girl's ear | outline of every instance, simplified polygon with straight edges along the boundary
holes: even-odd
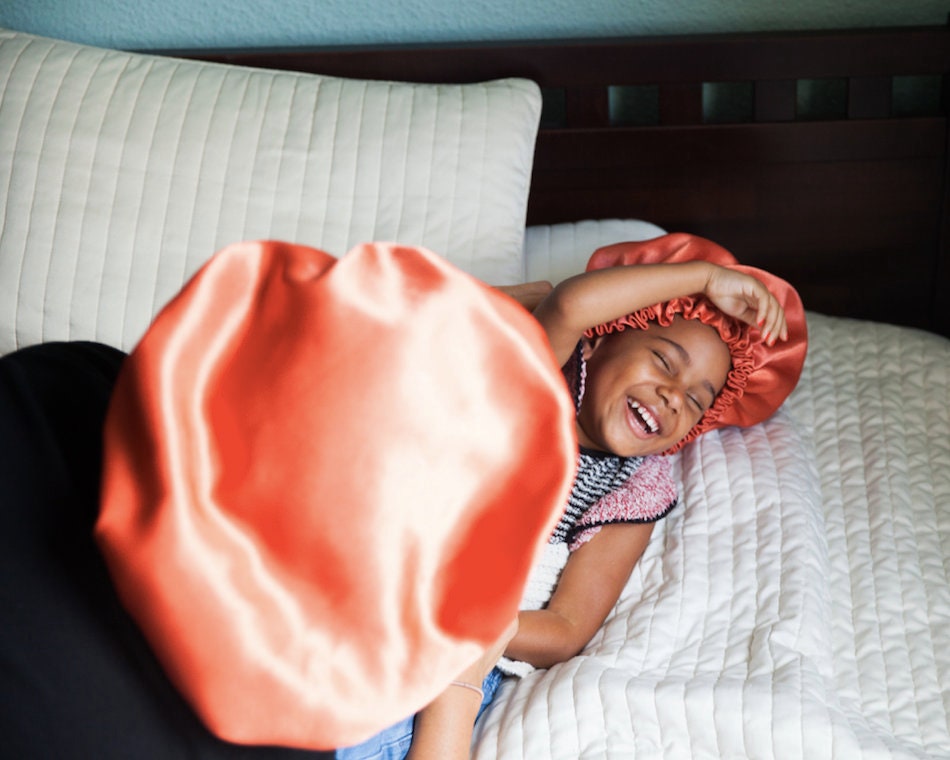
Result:
[[[607,335],[599,335],[593,338],[583,338],[582,343],[582,357],[584,361],[588,361],[596,350],[603,342]]]

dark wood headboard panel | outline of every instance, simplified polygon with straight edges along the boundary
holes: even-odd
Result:
[[[948,166],[946,85],[950,62],[950,29],[940,27],[894,29],[553,41],[530,43],[311,50],[168,52],[211,60],[342,76],[436,82],[464,82],[519,75],[538,81],[546,96],[537,147],[527,223],[542,224],[593,218],[631,217],[706,236],[732,250],[741,261],[773,270],[797,285],[808,308],[822,312],[922,326],[950,336],[950,314],[939,306],[950,301],[946,180]]]

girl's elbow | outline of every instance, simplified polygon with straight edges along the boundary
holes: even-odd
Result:
[[[550,661],[548,666],[567,661],[583,652],[593,635],[584,630],[576,628],[569,623],[562,634],[546,653]]]
[[[565,642],[560,642],[559,644],[548,649],[532,663],[535,667],[544,668],[548,668],[563,662],[565,662],[582,653],[587,643],[580,644]]]
[[[568,290],[564,290],[561,286],[556,286],[553,291],[544,298],[533,312],[535,317],[542,325],[554,345],[578,340],[586,327],[578,316],[584,312],[577,296]]]

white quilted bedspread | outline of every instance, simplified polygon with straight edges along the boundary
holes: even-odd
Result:
[[[682,481],[682,504],[660,526],[608,622],[582,655],[556,667],[504,683],[496,702],[476,727],[475,758],[630,758],[950,758],[950,341],[918,331],[810,315],[811,347],[802,382],[783,409],[764,425],[709,434],[682,452],[677,465]]]

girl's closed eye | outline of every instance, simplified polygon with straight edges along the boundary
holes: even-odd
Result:
[[[654,355],[659,359],[663,366],[666,371],[672,373],[672,364],[662,352],[658,350],[653,350]]]
[[[666,372],[672,376],[676,374],[677,369],[672,360],[660,349],[652,349],[653,353],[657,358]],[[692,404],[697,413],[701,416],[707,411],[707,406],[696,394],[690,393],[687,396],[688,401]]]
[[[673,363],[662,351],[654,349],[653,352],[666,372],[671,375],[675,374],[675,369]],[[692,394],[687,394],[688,401],[691,403],[699,415],[705,414],[706,408],[702,401],[696,396]]]

